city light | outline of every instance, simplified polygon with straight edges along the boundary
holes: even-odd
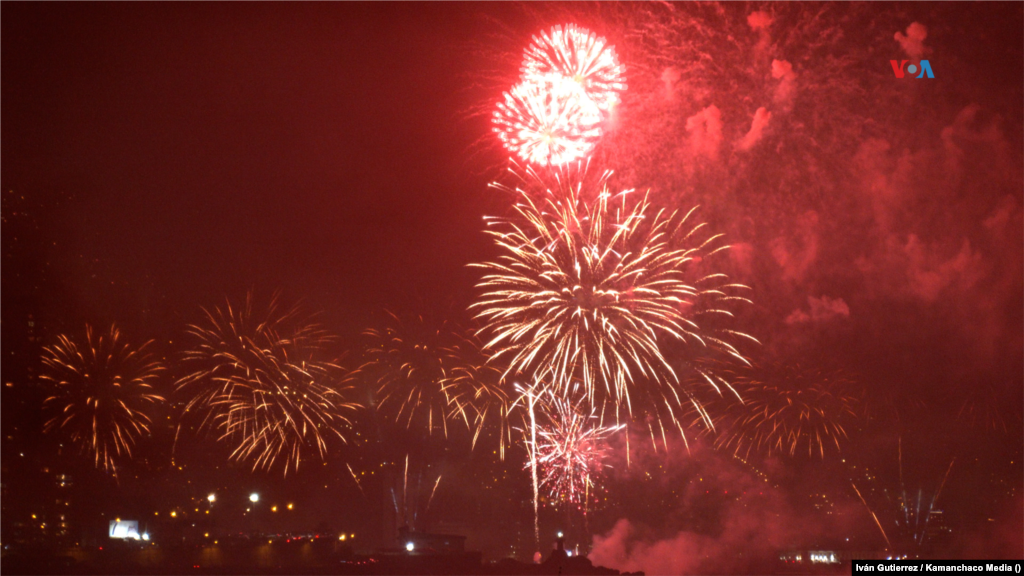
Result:
[[[412,542],[408,542],[405,547],[408,552],[412,552],[414,549],[414,543]]]
[[[216,497],[214,493],[212,493],[207,496],[207,499],[210,504],[215,503]]]
[[[254,504],[258,502],[259,500],[259,496],[257,493],[254,493],[250,494],[249,499]]]

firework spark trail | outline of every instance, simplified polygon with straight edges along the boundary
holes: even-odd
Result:
[[[583,172],[556,176],[557,190],[551,191],[542,180],[522,178],[526,188],[515,188],[520,199],[513,218],[489,218],[489,233],[503,253],[498,261],[471,265],[483,269],[482,296],[472,307],[483,326],[479,333],[488,335],[485,347],[493,351],[492,361],[503,361],[508,367],[503,377],[524,376],[547,382],[564,395],[579,380],[589,401],[596,406],[613,405],[617,418],[632,411],[635,392],[667,409],[667,418],[683,432],[679,411],[680,402],[695,401],[662,351],[666,342],[682,347],[689,359],[705,354],[718,354],[747,363],[730,339],[756,340],[737,331],[716,327],[717,319],[733,317],[728,305],[748,299],[732,294],[747,287],[728,283],[721,273],[697,274],[697,262],[729,247],[718,245],[719,236],[700,239],[704,225],[691,222],[692,210],[684,216],[653,208],[647,197],[629,189],[613,195],[606,186],[607,173],[591,185]],[[703,380],[719,391],[729,383],[695,363],[686,362]],[[594,202],[583,201],[585,196],[597,197]]]
[[[347,415],[360,407],[346,400],[336,384],[341,366],[316,358],[331,338],[319,327],[298,317],[297,307],[281,314],[275,296],[265,313],[258,315],[253,310],[253,295],[249,294],[243,307],[237,309],[228,301],[224,307],[204,310],[205,322],[189,326],[189,333],[196,343],[185,355],[185,361],[192,371],[178,381],[178,390],[189,397],[184,411],[186,416],[196,413],[202,416],[197,429],[215,431],[218,439],[234,446],[229,458],[236,461],[252,461],[253,468],[272,469],[280,458],[285,474],[296,469],[311,446],[322,460],[328,452],[327,436],[334,436],[343,442],[348,441],[342,431],[352,424]]]
[[[442,477],[443,476],[439,475],[435,482],[434,486],[428,499],[424,512],[425,514],[429,509],[431,503],[435,494]]]
[[[364,497],[368,500],[368,499],[359,479],[355,474],[350,464],[346,463],[346,466],[357,486]]]
[[[851,484],[860,499],[875,520],[890,550],[904,552],[924,547],[929,534],[929,525],[932,513],[941,495],[956,459],[951,460],[935,491],[926,500],[924,488],[918,488],[916,495],[912,492],[908,493],[903,477],[902,438],[899,438],[898,457],[899,473],[897,486],[893,488],[879,484],[879,479],[868,471],[864,470],[865,481],[869,482],[867,492],[861,492],[851,478]],[[891,540],[882,525],[895,526],[896,530]],[[881,520],[876,513],[876,510],[883,514]],[[874,508],[868,503],[868,499],[873,500]]]
[[[726,368],[719,371],[733,386],[739,398],[713,396],[703,401],[704,406],[723,415],[717,427],[716,447],[731,450],[747,459],[754,453],[784,453],[794,457],[805,445],[807,456],[825,458],[826,450],[834,447],[836,452],[841,451],[841,442],[848,437],[846,425],[857,417],[858,399],[849,391],[853,383],[840,373],[805,369],[798,365],[766,362],[741,371]],[[693,420],[704,423],[704,414],[699,414]],[[707,433],[715,431],[709,427]]]
[[[424,469],[416,470],[420,465],[407,452],[402,463],[394,462],[384,462],[388,466],[387,471],[385,493],[390,493],[396,517],[404,525],[412,527],[416,526],[421,512],[426,516],[443,476],[439,474],[435,479],[433,486],[424,505],[423,490]],[[410,469],[412,469],[412,481],[410,481]],[[395,476],[389,475],[393,469]]]
[[[537,456],[536,450],[537,444],[536,406],[541,397],[538,391],[539,383],[535,383],[527,389],[516,383],[515,389],[520,395],[512,405],[511,410],[521,403],[525,405],[528,412],[530,429],[529,438],[526,443],[531,473],[533,499],[535,546],[539,551],[539,490]]]
[[[1000,432],[1004,434],[1009,433],[1008,420],[1004,414],[1010,404],[1001,395],[997,386],[991,381],[969,385],[964,394],[964,400],[957,414],[956,419],[970,427],[976,427],[992,432]],[[1016,419],[1020,420],[1018,414]]]
[[[44,424],[44,432],[61,432],[72,445],[93,458],[95,466],[116,476],[120,459],[131,459],[133,447],[144,434],[150,432],[151,413],[165,399],[153,391],[153,384],[163,369],[162,365],[150,357],[146,349],[152,342],[146,342],[136,350],[123,341],[119,330],[113,325],[105,335],[96,333],[87,324],[84,340],[77,341],[66,335],[58,336],[56,344],[44,347],[42,357],[43,369],[39,378],[50,387],[50,395],[43,400],[43,411],[55,414]]]
[[[853,482],[850,482],[859,498],[868,510],[882,534],[886,542],[888,550],[892,548],[891,543],[882,525],[874,511],[869,506],[859,490]]]

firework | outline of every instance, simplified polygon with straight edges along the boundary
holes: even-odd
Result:
[[[44,410],[53,414],[43,427],[46,432],[60,431],[78,449],[92,457],[96,467],[116,475],[118,460],[132,458],[132,449],[142,435],[149,433],[152,410],[165,400],[154,392],[153,385],[163,367],[146,352],[149,341],[136,350],[124,342],[118,329],[112,326],[107,334],[98,334],[86,325],[85,339],[77,341],[65,335],[58,336],[57,343],[43,348],[42,362],[44,366],[39,378],[50,385],[50,394],[43,402]]]
[[[983,382],[968,386],[964,394],[965,398],[958,412],[956,419],[970,428],[977,428],[990,432],[1000,432],[1005,434],[1009,431],[1008,420],[1003,414],[1012,415],[1012,411],[1007,414],[1007,407],[1014,405],[1003,397],[1003,393],[997,385],[991,382]],[[1014,423],[1014,419],[1010,418],[1009,422]],[[1008,385],[1006,389],[1013,389]],[[1019,412],[1016,419],[1019,420]]]
[[[481,343],[474,337],[462,338],[458,346],[460,353],[458,361],[442,381],[442,388],[448,403],[448,413],[464,422],[473,435],[471,447],[475,447],[482,433],[489,427],[497,431],[500,456],[503,460],[505,448],[511,441],[511,432],[509,422],[511,400],[503,378],[503,370],[488,362]]]
[[[540,475],[539,487],[546,490],[549,496],[557,501],[586,508],[595,477],[602,469],[604,459],[607,455],[607,440],[610,435],[622,429],[623,425],[601,426],[596,411],[586,408],[585,398],[578,395],[576,400],[551,394],[549,389],[548,397],[541,403],[542,424],[537,430],[535,453]]]
[[[297,307],[280,313],[276,296],[266,311],[260,314],[254,312],[253,296],[249,294],[243,307],[234,307],[229,300],[225,306],[204,311],[204,322],[189,326],[188,332],[196,342],[184,358],[191,371],[178,381],[178,389],[191,397],[185,407],[185,415],[196,414],[203,416],[198,428],[215,430],[219,440],[229,442],[233,447],[231,460],[253,462],[253,468],[271,469],[279,461],[283,464],[284,474],[297,469],[312,447],[322,460],[327,454],[327,438],[333,436],[345,443],[344,429],[350,427],[349,415],[358,408],[357,404],[345,401],[342,388],[336,385],[341,369],[336,363],[318,359],[331,339],[321,328],[300,315]]]
[[[534,545],[539,547],[539,490],[537,448],[537,423],[536,418],[537,406],[541,398],[541,393],[544,389],[540,382],[535,382],[532,386],[525,388],[517,383],[515,389],[520,395],[512,405],[513,409],[521,404],[527,411],[529,426],[529,433],[523,431],[524,438],[529,459],[527,466],[531,471],[534,519]]]
[[[478,286],[484,293],[472,307],[484,325],[479,333],[487,335],[486,348],[493,351],[492,360],[507,363],[504,377],[519,376],[545,381],[564,395],[578,380],[592,405],[611,404],[617,411],[632,412],[632,396],[651,398],[667,409],[670,419],[682,430],[676,409],[687,394],[679,375],[661,351],[666,342],[682,348],[690,358],[711,352],[747,362],[730,340],[754,338],[719,326],[718,318],[732,317],[729,305],[746,299],[734,294],[746,287],[727,283],[723,274],[699,272],[710,256],[728,247],[718,245],[719,235],[700,240],[704,225],[691,222],[692,211],[683,216],[652,208],[646,195],[627,190],[613,195],[600,177],[595,192],[585,189],[583,176],[561,182],[558,192],[516,189],[520,197],[513,219],[489,219],[489,233],[503,253],[499,261],[474,265],[486,271]],[[698,370],[702,378],[717,388],[725,383],[707,371]],[[584,203],[583,196],[592,192],[597,199]]]
[[[411,428],[414,423],[425,428],[428,435],[440,429],[447,438],[449,421],[456,417],[467,417],[450,404],[444,383],[461,363],[460,343],[456,331],[443,321],[438,327],[430,326],[422,316],[401,316],[387,311],[386,323],[382,328],[368,329],[363,334],[367,342],[364,352],[365,361],[350,377],[372,385],[377,410],[404,427]]]
[[[543,79],[520,83],[504,94],[503,102],[499,103],[493,117],[495,132],[506,147],[527,162],[542,166],[551,165],[556,167],[588,156],[601,136],[601,111],[594,102],[580,97],[573,82],[556,76]]]
[[[569,85],[578,97],[593,102],[599,110],[607,112],[619,102],[620,94],[626,89],[626,85],[623,67],[618,61],[614,48],[602,38],[581,27],[570,24],[563,26],[557,26],[535,38],[525,52],[522,75],[525,82],[542,83],[553,77],[569,80]]]
[[[898,460],[899,464],[899,489],[894,489],[883,487],[879,478],[866,469],[858,471],[856,465],[851,465],[851,471],[862,477],[860,481],[865,490],[860,490],[852,479],[851,484],[857,496],[871,515],[886,543],[887,549],[899,552],[916,552],[928,545],[928,541],[936,532],[930,525],[935,508],[955,462],[955,458],[951,460],[933,493],[926,493],[922,487],[915,492],[907,490],[903,475],[902,438],[900,439]],[[884,526],[889,526],[890,532],[885,531]]]
[[[705,403],[709,410],[721,409],[725,418],[715,442],[716,447],[733,450],[734,454],[747,458],[753,453],[783,453],[792,456],[805,453],[810,457],[824,458],[827,451],[841,451],[841,443],[847,439],[846,425],[855,419],[858,400],[850,391],[852,383],[840,373],[804,369],[800,366],[774,363],[754,367],[741,373],[726,372],[724,376],[732,385],[741,399],[724,397],[713,398]]]
[[[420,515],[426,516],[443,476],[439,474],[431,483],[429,475],[425,479],[424,472],[431,467],[413,462],[413,470],[410,474],[410,455],[406,453],[400,477],[394,474],[399,463],[395,462],[385,462],[381,464],[386,467],[384,472],[387,484],[385,488],[390,495],[396,516],[400,524],[414,529],[418,524]],[[417,473],[416,468],[421,468]]]
[[[613,48],[600,38],[574,25],[558,26],[534,39],[525,52],[520,83],[504,94],[493,116],[494,130],[505,146],[524,161],[539,166],[560,166],[585,158],[591,153],[602,134],[601,124],[619,99],[619,95],[626,87],[622,67],[618,62]]]

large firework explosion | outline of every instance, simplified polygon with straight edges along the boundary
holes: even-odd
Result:
[[[525,52],[521,78],[527,82],[543,82],[553,76],[570,80],[574,90],[580,98],[591,101],[602,111],[607,112],[619,102],[621,93],[626,90],[626,84],[624,70],[618,59],[614,49],[606,40],[583,28],[573,24],[557,26],[534,37]]]
[[[43,402],[44,411],[54,415],[45,422],[44,432],[60,432],[67,441],[94,460],[95,466],[116,475],[119,460],[132,458],[132,449],[141,436],[150,432],[152,410],[165,400],[154,392],[153,384],[164,367],[147,353],[148,342],[136,349],[124,341],[119,330],[113,325],[106,334],[101,334],[86,326],[84,339],[75,339],[66,335],[59,335],[56,343],[43,348],[42,361],[44,367],[39,378],[50,386],[49,395]]]
[[[494,114],[495,132],[506,147],[525,161],[542,166],[551,165],[556,167],[588,156],[601,136],[600,122],[601,118],[600,109],[591,101],[579,97],[573,82],[559,77],[551,77],[529,82],[522,82],[505,93]]]
[[[720,372],[736,390],[738,397],[713,396],[703,402],[706,408],[717,413],[715,446],[747,459],[756,454],[771,455],[776,453],[791,456],[805,455],[824,459],[827,453],[839,453],[848,436],[848,428],[858,417],[859,399],[852,389],[852,382],[840,372],[805,368],[799,365],[773,362],[757,364],[747,369],[725,369]],[[701,425],[704,418],[696,418]]]
[[[527,162],[540,166],[559,166],[587,158],[602,135],[602,123],[611,109],[619,102],[621,92],[626,88],[623,70],[612,47],[603,39],[576,25],[557,26],[535,38],[525,52],[520,82],[504,95],[493,115],[494,130],[506,148]]]
[[[236,307],[229,301],[223,306],[204,311],[204,320],[187,328],[194,342],[184,357],[190,372],[178,380],[178,390],[188,396],[184,414],[201,416],[199,430],[209,429],[232,447],[231,460],[251,461],[253,468],[271,469],[279,462],[285,475],[297,468],[312,449],[322,460],[327,454],[329,436],[346,443],[345,431],[351,424],[349,417],[358,408],[357,404],[347,401],[339,384],[341,368],[336,362],[322,360],[323,349],[332,339],[327,333],[301,314],[297,306],[282,312],[275,296],[266,310],[257,311],[251,292],[242,307]]]
[[[535,179],[515,191],[519,197],[513,218],[490,218],[488,232],[503,253],[498,261],[475,265],[486,272],[478,286],[484,292],[474,305],[492,360],[506,363],[505,377],[524,377],[545,382],[564,395],[579,381],[591,405],[613,407],[617,417],[633,413],[632,398],[650,395],[666,408],[671,421],[682,431],[677,409],[689,396],[678,371],[666,358],[661,347],[670,341],[686,348],[692,358],[713,353],[746,362],[732,340],[755,340],[749,336],[718,325],[717,317],[731,317],[730,304],[749,301],[736,294],[746,287],[729,283],[723,274],[702,272],[708,257],[729,247],[719,243],[720,236],[704,234],[704,225],[692,221],[693,210],[684,215],[653,208],[646,195],[629,189],[613,195],[601,177],[591,189],[582,173],[570,178],[560,178],[554,192]],[[728,383],[703,369],[699,376],[718,389]]]

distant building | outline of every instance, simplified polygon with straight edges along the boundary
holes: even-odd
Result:
[[[418,532],[408,526],[404,526],[399,529],[398,541],[399,547],[413,554],[464,554],[466,536],[448,534],[437,534]]]
[[[929,514],[923,540],[924,544],[931,548],[945,548],[951,543],[952,537],[952,530],[947,522],[942,510],[931,510]]]

